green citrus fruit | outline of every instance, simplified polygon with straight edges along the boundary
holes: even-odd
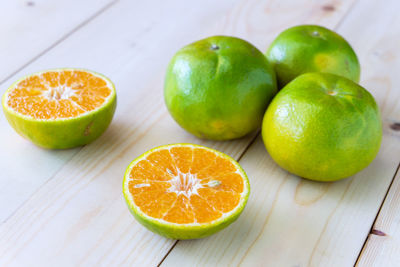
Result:
[[[237,219],[245,207],[250,191],[249,181],[244,171],[234,159],[218,151],[202,146],[191,144],[173,144],[155,148],[145,153],[133,161],[126,170],[123,183],[123,193],[129,209],[137,221],[153,232],[172,239],[194,239],[206,237],[224,228]]]
[[[261,124],[263,115],[270,101],[277,91],[275,75],[267,60],[259,50],[251,44],[238,38],[223,36],[214,36],[191,44],[178,51],[170,62],[166,75],[164,95],[167,107],[172,116],[179,125],[197,137],[216,140],[227,140],[241,137],[259,128]]]
[[[282,32],[278,36],[272,43],[266,53],[266,56],[273,66],[277,76],[279,86],[281,88],[293,79],[304,73],[311,72],[326,72],[343,76],[355,82],[359,82],[360,72],[360,67],[358,59],[350,44],[340,35],[326,28],[315,25],[303,25],[290,28]]]
[[[106,130],[112,119],[116,106],[116,93],[113,83],[107,78],[102,75],[87,70],[75,69],[53,69],[26,76],[11,85],[3,96],[2,101],[3,110],[10,125],[21,135],[41,147],[53,149],[59,149],[70,148],[90,143],[97,138]]]
[[[283,88],[275,97],[268,108],[263,121],[262,134],[265,145],[272,158],[283,168],[294,174],[308,179],[320,181],[334,181],[353,175],[367,166],[375,157],[379,149],[382,135],[381,121],[378,107],[372,95],[362,87],[348,79],[336,75],[325,73],[308,73],[298,77]]]

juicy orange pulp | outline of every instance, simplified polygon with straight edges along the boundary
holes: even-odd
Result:
[[[176,146],[178,147],[163,148],[152,152],[134,165],[130,172],[129,191],[132,195],[135,204],[142,212],[151,217],[173,223],[183,224],[198,223],[207,223],[215,220],[232,210],[239,204],[244,187],[244,181],[236,166],[229,160],[215,153],[199,147]]]
[[[70,118],[78,116],[93,110],[103,105],[107,98],[111,93],[110,85],[101,77],[82,70],[56,70],[39,73],[29,76],[18,82],[8,94],[7,105],[16,112],[37,119],[47,119]]]

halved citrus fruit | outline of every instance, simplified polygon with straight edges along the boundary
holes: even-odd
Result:
[[[130,210],[136,219],[151,231],[172,239],[192,239],[206,237],[224,228],[237,219],[246,204],[250,190],[248,179],[244,171],[234,159],[218,151],[202,146],[191,144],[173,144],[155,148],[145,153],[133,161],[127,168],[123,183],[123,194]]]
[[[56,149],[69,148],[89,143],[98,137],[106,130],[112,119],[116,106],[116,94],[114,85],[109,79],[95,72],[79,69],[54,69],[32,74],[22,78],[9,87],[2,99],[2,106],[7,119],[13,128],[21,135],[42,147]]]

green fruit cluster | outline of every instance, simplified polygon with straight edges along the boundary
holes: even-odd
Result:
[[[326,28],[315,25],[300,25],[288,29],[279,34],[269,47],[264,55],[253,45],[239,38],[224,36],[215,36],[192,43],[178,51],[172,59],[168,67],[165,82],[164,94],[167,107],[171,115],[181,127],[200,138],[216,140],[229,140],[242,137],[256,130],[262,125],[262,134],[265,145],[272,158],[283,168],[301,177],[321,181],[333,181],[353,175],[370,164],[378,152],[382,135],[382,129],[379,109],[372,95],[365,89],[357,84],[360,76],[360,65],[356,54],[348,42],[340,35]]]

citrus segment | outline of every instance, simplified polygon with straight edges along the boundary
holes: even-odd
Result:
[[[202,170],[214,163],[216,159],[216,157],[215,153],[208,151],[204,149],[193,150],[193,162],[191,168],[192,173],[197,173]]]
[[[125,175],[124,184],[124,195],[129,207],[139,221],[150,229],[165,236],[178,239],[199,238],[210,234],[221,229],[237,218],[246,203],[249,192],[249,185],[246,175],[237,162],[220,152],[201,146],[189,144],[177,144],[156,148],[144,154],[130,164]]]
[[[198,223],[206,223],[217,219],[221,217],[222,213],[214,209],[206,200],[199,196],[195,195],[194,194],[191,198],[191,204],[194,208],[195,215]]]
[[[183,195],[178,195],[177,199],[167,212],[163,217],[164,220],[170,222],[181,224],[184,224],[191,223],[195,222],[195,217],[194,212],[190,204],[189,199],[189,198]]]
[[[147,157],[147,161],[149,162],[153,165],[163,170],[166,170],[174,175],[178,175],[176,168],[175,169],[175,164],[169,151],[165,150],[163,150],[158,153],[155,153],[151,154]]]
[[[116,106],[116,95],[114,86],[110,80],[99,74],[87,70],[75,69],[55,69],[32,74],[21,79],[10,86],[4,95],[2,101],[3,109],[10,124],[18,133],[40,146],[48,148],[68,148],[86,144],[94,140],[102,134],[111,122]]]
[[[56,70],[32,75],[16,83],[8,93],[6,101],[7,106],[16,112],[37,119],[47,119],[68,118],[75,117],[100,107],[112,93],[110,86],[103,78],[80,70],[66,71]]]
[[[182,173],[188,173],[190,170],[192,164],[193,158],[193,153],[192,148],[188,147],[173,147],[169,150],[171,154],[174,159],[176,166]]]
[[[243,185],[243,180],[240,174],[236,173],[226,173],[216,176],[217,177],[203,178],[201,181],[202,184],[213,184],[218,183],[219,185],[219,190],[236,192],[239,193],[243,191],[244,183]]]
[[[149,161],[145,160],[147,161],[139,161],[137,165],[133,167],[131,174],[133,175],[131,176],[136,178],[134,179],[146,180],[165,181],[169,179],[171,177],[166,172],[159,168],[155,166]]]

